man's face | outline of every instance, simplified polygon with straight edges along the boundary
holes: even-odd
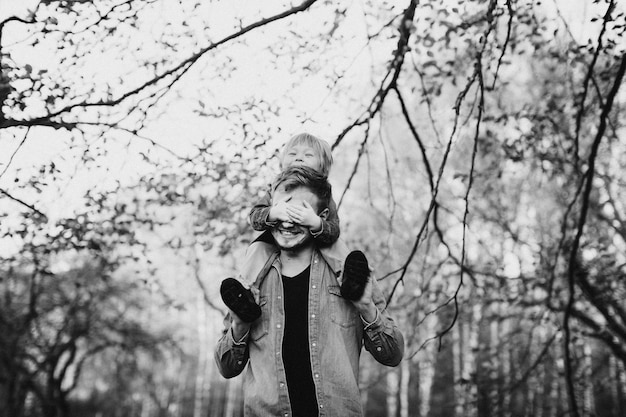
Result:
[[[313,237],[309,231],[308,227],[289,222],[279,222],[276,226],[272,228],[271,233],[275,240],[277,245],[281,250],[296,251],[309,245],[312,244]],[[273,199],[278,200],[282,199],[286,197],[289,204],[291,204],[303,206],[303,201],[307,202],[312,206],[314,210],[318,210],[319,199],[307,187],[299,187],[286,192],[281,185],[275,191],[273,195]]]

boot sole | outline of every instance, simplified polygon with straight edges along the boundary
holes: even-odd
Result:
[[[363,295],[364,291],[369,279],[370,272],[367,259],[363,252],[359,251],[352,251],[346,258],[343,275],[343,282],[340,289],[341,295],[345,298],[352,301],[358,301]]]
[[[243,285],[237,280],[233,278],[228,278],[221,282],[220,293],[224,304],[244,322],[251,323],[258,319],[261,315],[261,307],[253,301],[254,299],[250,290],[243,287]]]

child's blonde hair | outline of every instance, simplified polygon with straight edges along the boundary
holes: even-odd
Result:
[[[284,146],[280,155],[280,160],[281,170],[284,170],[283,162],[286,154],[291,147],[302,144],[310,146],[319,155],[320,161],[320,173],[327,178],[333,162],[331,148],[328,142],[308,133],[301,133],[293,136],[289,140]]]

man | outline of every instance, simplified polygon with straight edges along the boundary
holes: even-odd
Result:
[[[244,371],[244,416],[307,417],[311,416],[356,417],[363,415],[358,384],[359,358],[363,344],[378,362],[388,366],[397,366],[402,359],[404,346],[402,334],[385,310],[385,301],[373,278],[367,279],[361,299],[350,301],[341,296],[341,287],[336,277],[341,275],[341,260],[324,258],[307,228],[290,222],[279,222],[261,239],[251,245],[246,256],[244,268],[253,277],[252,292],[234,294],[231,311],[225,321],[226,329],[216,348],[215,357],[220,373],[228,379]],[[313,207],[321,217],[326,216],[332,190],[326,179],[305,166],[290,169],[281,174],[273,185],[273,200]],[[253,291],[260,309],[254,310]],[[273,246],[262,241],[271,238]]]

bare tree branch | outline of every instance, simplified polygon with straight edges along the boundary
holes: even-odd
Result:
[[[345,195],[349,189],[358,169],[359,163],[364,152],[369,136],[369,131],[370,125],[368,120],[366,127],[366,131],[364,135],[364,139],[362,141],[358,152],[356,161],[353,167],[353,169],[349,177],[346,185],[337,204],[337,210],[341,206],[343,199]]]
[[[411,33],[411,27],[418,1],[412,0],[404,12],[401,20],[398,25],[399,37],[397,46],[394,52],[390,67],[380,84],[380,86],[364,113],[355,120],[339,134],[335,142],[332,146],[333,151],[340,144],[346,135],[356,127],[366,124],[380,111],[390,90],[395,88],[403,66],[405,56],[408,49],[408,43]]]
[[[395,91],[401,106],[401,110],[405,120],[414,138],[417,143],[421,153],[423,162],[425,166],[428,175],[429,183],[431,190],[431,194],[434,190],[434,177],[426,151],[425,147],[422,140],[414,126],[412,122],[407,108],[402,95],[398,88],[394,86],[394,91]]]
[[[626,313],[621,305],[622,299],[616,304],[612,298],[604,296],[598,290],[589,280],[589,273],[582,264],[577,267],[576,280],[583,293],[600,314],[605,318],[605,326],[609,329],[626,344]],[[609,279],[606,277],[597,277],[600,279]],[[621,324],[618,319],[621,319]]]
[[[598,45],[595,51],[587,72],[583,85],[583,89],[578,107],[578,111],[576,117],[576,122],[574,142],[575,148],[574,156],[578,162],[579,154],[579,142],[582,120],[585,110],[585,102],[587,97],[590,81],[592,80],[596,63],[600,54],[603,50],[603,38],[607,28],[608,23],[612,21],[611,15],[615,5],[614,0],[610,0],[609,5],[603,19],[602,28],[598,37]]]
[[[507,28],[506,37],[501,49],[501,53],[497,61],[497,64],[492,85],[491,84],[491,89],[495,88],[496,80],[497,82],[499,70],[502,64],[511,36],[512,29],[513,23],[513,18],[515,14],[510,0],[506,0],[506,4],[509,17],[507,24]]]
[[[61,122],[56,122],[51,120],[78,108],[85,109],[92,107],[109,106],[114,106],[121,103],[128,98],[138,94],[168,77],[173,76],[174,80],[170,86],[176,81],[195,63],[208,52],[217,48],[254,30],[274,22],[306,10],[312,6],[317,0],[307,0],[299,5],[270,17],[262,19],[243,28],[237,32],[227,36],[220,40],[207,46],[168,70],[165,71],[137,87],[122,94],[118,98],[109,100],[100,100],[93,102],[83,102],[71,104],[44,116],[26,120],[5,120],[0,124],[0,128],[20,126],[45,125],[60,128],[71,128],[75,125]]]
[[[12,195],[5,190],[1,188],[0,189],[0,194],[1,194],[16,202],[32,211],[38,215],[45,221],[47,221],[47,216],[32,205],[27,203],[20,199]]]
[[[571,364],[571,353],[570,349],[571,333],[569,322],[575,299],[576,273],[576,266],[580,242],[586,221],[595,170],[595,162],[599,146],[605,133],[607,122],[613,103],[623,79],[626,68],[626,54],[623,55],[612,86],[601,114],[597,132],[593,142],[587,164],[588,168],[585,174],[585,186],[582,198],[582,205],[576,233],[570,253],[568,271],[568,286],[569,296],[563,319],[564,336],[564,343],[566,362],[566,373],[568,392],[571,410],[575,417],[579,416],[578,406],[576,401]],[[609,10],[613,9],[614,4],[612,0],[609,6]],[[605,15],[606,20],[609,16]]]
[[[475,163],[478,151],[478,142],[483,114],[484,108],[484,85],[482,73],[482,51],[477,55],[476,71],[478,82],[478,112],[473,140],[473,145],[470,168],[468,175],[468,184],[464,198],[465,205],[462,223],[463,229],[462,233],[461,264],[459,282],[453,296],[455,309],[453,319],[446,329],[440,332],[440,347],[441,345],[441,339],[455,324],[459,314],[458,301],[458,295],[464,283],[465,262],[466,250],[466,231],[468,227],[467,220],[469,212],[469,196],[473,185],[475,168]]]
[[[13,21],[20,22],[26,24],[32,24],[37,22],[33,19],[28,20],[26,19],[15,16],[11,16],[0,22],[0,41],[2,36],[2,31],[4,30],[4,26],[8,23]]]
[[[22,140],[11,155],[8,162],[7,163],[3,170],[0,174],[0,178],[6,173],[14,158],[17,153],[24,144],[27,138],[30,131],[30,127],[28,127],[26,131]]]

